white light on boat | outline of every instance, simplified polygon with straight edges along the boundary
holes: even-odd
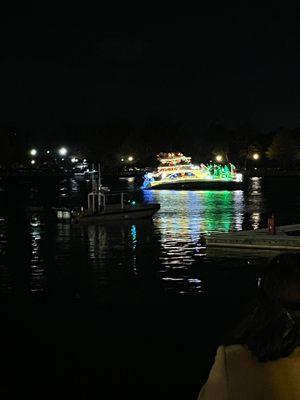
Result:
[[[242,182],[243,180],[243,175],[241,173],[237,173],[236,176],[236,181],[238,182]]]

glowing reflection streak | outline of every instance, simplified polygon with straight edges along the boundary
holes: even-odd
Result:
[[[13,291],[13,282],[10,270],[6,262],[7,250],[8,243],[7,238],[7,222],[4,217],[0,216],[0,294],[2,295],[11,294]],[[1,187],[0,190],[1,192]]]
[[[201,240],[202,233],[219,232],[227,232],[231,230],[241,230],[244,219],[244,208],[245,210],[244,194],[242,190],[230,191],[226,190],[220,191],[179,191],[166,190],[162,191],[144,191],[144,200],[147,202],[157,202],[161,204],[161,209],[158,214],[154,217],[154,224],[160,238],[161,247],[162,251],[161,262],[164,267],[162,279],[165,283],[169,281],[175,282],[188,288],[183,290],[182,293],[193,291],[198,292],[202,291],[201,279],[188,276],[186,272],[194,262],[197,255],[203,253],[203,246]]]
[[[37,217],[31,218],[30,226],[31,248],[30,271],[30,293],[40,293],[45,291],[45,287],[46,277],[45,269],[43,265],[43,261],[40,254],[40,248],[39,250],[40,245],[41,237],[42,232],[40,219]]]
[[[136,255],[137,237],[137,230],[135,225],[132,225],[130,230],[132,242],[133,258],[133,262],[132,266],[134,273],[134,275],[137,275],[136,259]]]
[[[262,178],[260,177],[253,177],[250,182],[249,191],[248,208],[252,211],[250,215],[250,217],[251,225],[252,229],[258,229],[260,228],[261,218],[261,214],[263,210],[262,184]]]

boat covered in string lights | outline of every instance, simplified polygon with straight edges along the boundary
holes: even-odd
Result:
[[[147,173],[144,178],[142,189],[164,189],[205,188],[217,188],[224,189],[229,188],[233,189],[238,187],[242,183],[243,177],[241,173],[238,173],[234,165],[230,163],[213,163],[196,165],[191,163],[191,157],[187,157],[180,153],[161,153],[157,156],[159,163],[157,170]]]

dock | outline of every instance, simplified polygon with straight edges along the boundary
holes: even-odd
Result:
[[[276,230],[276,234],[270,234],[268,229],[249,230],[226,233],[218,233],[210,235],[206,239],[206,244],[208,248],[229,248],[273,250],[288,251],[300,251],[300,224],[295,224],[291,225],[279,226]]]

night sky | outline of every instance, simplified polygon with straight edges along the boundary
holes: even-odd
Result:
[[[106,7],[71,4],[67,7],[53,1],[46,6],[41,2],[30,8],[17,9],[12,7],[1,12],[1,124],[13,126],[21,130],[47,132],[57,136],[67,124],[87,126],[95,125],[108,118],[123,117],[133,121],[137,126],[143,123],[146,116],[152,113],[158,114],[163,118],[186,121],[196,133],[205,129],[211,121],[219,121],[228,126],[250,123],[263,130],[270,130],[280,126],[293,127],[300,125],[299,105],[300,101],[299,11],[288,7],[255,8],[245,5],[235,8],[213,4],[208,8],[189,8],[186,1],[176,7],[170,3],[163,5],[153,2],[133,4],[128,8],[115,2]]]

